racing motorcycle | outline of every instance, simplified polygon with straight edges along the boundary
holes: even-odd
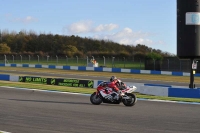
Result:
[[[121,102],[126,106],[132,106],[136,104],[137,100],[136,95],[132,93],[137,89],[135,86],[121,86],[117,87],[121,90],[121,95],[120,95],[113,90],[112,88],[106,87],[108,83],[103,81],[97,86],[97,90],[90,96],[90,100],[92,104],[97,105],[101,104],[102,102],[105,103],[116,104],[120,104]]]

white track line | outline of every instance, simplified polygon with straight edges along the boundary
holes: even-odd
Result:
[[[11,132],[1,131],[0,129],[0,133],[9,133]]]

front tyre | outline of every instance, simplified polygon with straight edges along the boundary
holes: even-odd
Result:
[[[136,104],[137,100],[136,95],[131,93],[128,93],[124,96],[126,97],[123,97],[122,101],[125,106],[132,106]]]
[[[97,95],[96,96],[96,92],[95,92],[90,96],[90,100],[92,104],[97,105],[101,104],[102,103],[102,99]]]

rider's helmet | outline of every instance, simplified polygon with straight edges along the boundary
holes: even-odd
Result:
[[[107,82],[104,82],[103,85],[103,87],[107,87]]]
[[[111,82],[117,79],[115,76],[111,76],[110,81]]]

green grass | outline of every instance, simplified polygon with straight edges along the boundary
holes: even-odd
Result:
[[[21,88],[37,89],[42,90],[50,90],[54,91],[53,90],[64,92],[70,92],[77,93],[90,94],[94,92],[95,91],[97,91],[93,88],[84,88],[68,87],[60,86],[46,85],[31,83],[14,82],[6,81],[0,81],[0,86],[7,86]]]

